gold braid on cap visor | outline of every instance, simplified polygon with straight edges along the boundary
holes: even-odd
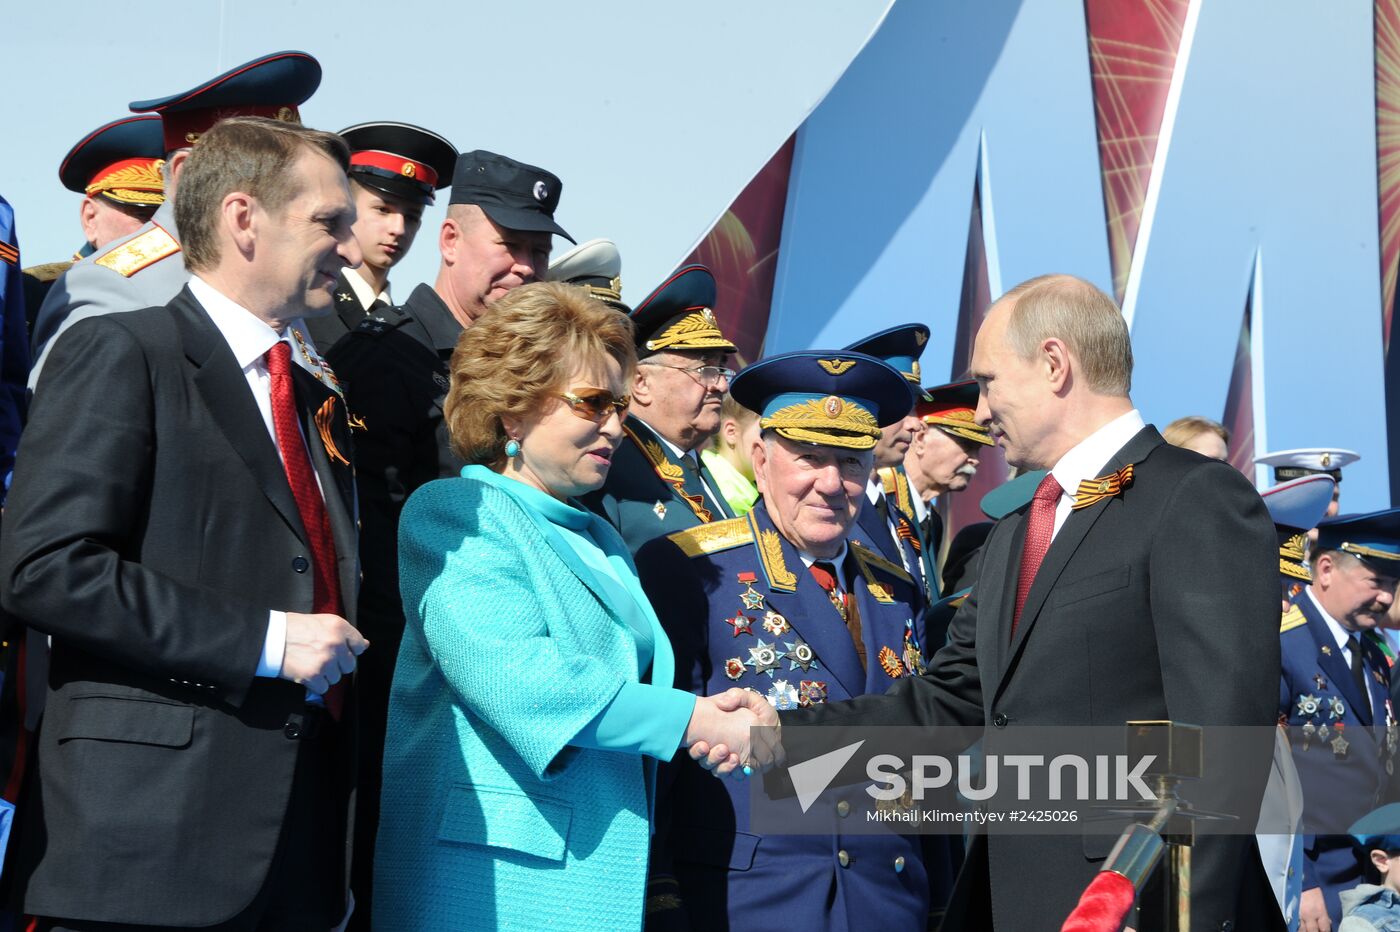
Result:
[[[1281,574],[1307,582],[1311,582],[1311,576],[1309,571],[1302,563],[1305,556],[1306,533],[1291,534],[1286,540],[1282,540],[1279,550],[1280,559],[1279,566]]]
[[[154,159],[124,163],[114,170],[96,179],[84,189],[87,195],[101,194],[125,204],[159,206],[164,202],[164,181],[161,170],[165,160]]]
[[[737,347],[720,332],[716,317],[710,308],[689,309],[653,338],[646,341],[645,346],[648,351],[657,351],[665,349],[724,349],[733,352]]]
[[[828,396],[822,399],[813,399],[779,409],[760,419],[760,429],[773,429],[782,436],[794,441],[859,450],[872,449],[882,434],[875,416],[862,406],[836,396]]]

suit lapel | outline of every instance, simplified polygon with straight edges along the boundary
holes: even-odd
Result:
[[[358,543],[348,422],[343,399],[300,366],[294,365],[290,367],[302,431],[313,468],[317,473],[333,534],[345,610],[350,613],[355,600],[351,595],[358,591]]]
[[[1026,599],[1016,631],[1000,669],[1001,685],[1005,683],[1006,673],[1014,664],[1015,659],[1036,623],[1042,608],[1060,575],[1099,518],[1117,498],[1104,498],[1090,506],[1072,511],[1050,544]],[[1095,474],[1101,475],[1118,470],[1129,464],[1141,461],[1157,446],[1164,442],[1154,428],[1144,427]],[[1018,546],[1013,557],[1012,574],[1009,581],[1009,591],[1013,596],[1004,607],[1006,612],[1006,630],[1009,635],[1011,616],[1014,612],[1014,594],[1017,587],[1021,550]],[[1066,493],[1073,495],[1076,490],[1070,489]],[[1020,537],[1024,543],[1024,530]]]
[[[222,335],[186,287],[169,304],[175,314],[187,358],[196,368],[193,380],[215,422],[250,470],[269,501],[303,542],[309,540],[288,483],[282,462],[242,371]]]

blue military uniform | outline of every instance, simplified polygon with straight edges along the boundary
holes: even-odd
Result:
[[[582,498],[585,505],[615,526],[634,555],[646,542],[673,532],[733,517],[706,465],[694,451],[682,456],[635,414],[624,426],[626,436],[616,451],[603,488]],[[692,265],[679,270],[641,302],[631,314],[639,357],[655,352],[733,352],[737,347],[722,333],[713,311],[717,288],[712,274],[704,266]]]
[[[823,590],[796,547],[778,531],[763,500],[746,516],[692,527],[651,542],[638,553],[638,572],[676,651],[677,686],[707,696],[738,686],[758,691],[781,710],[884,691],[898,679],[922,673],[928,658],[918,585],[904,569],[848,537],[834,573],[850,602]],[[924,929],[928,922],[931,888],[952,880],[947,861],[928,862],[921,837],[845,830],[864,821],[872,800],[856,787],[827,801],[830,835],[759,835],[750,829],[749,788],[742,782],[716,779],[680,754],[659,787],[658,818],[648,922],[653,927],[688,924],[693,929],[793,928],[798,929]],[[824,411],[836,425],[891,371],[879,361],[855,354],[798,353],[767,359],[736,377],[732,390],[741,404],[764,412],[760,426],[816,445],[858,442],[838,431],[822,439]],[[760,409],[753,397],[774,381],[798,381],[816,389],[811,396],[780,392]],[[821,359],[835,369],[854,361],[848,392],[834,393],[843,376],[812,375]],[[878,390],[895,410],[913,400],[897,380]],[[871,416],[864,447],[872,447],[879,430]],[[744,381],[752,371],[755,392]]]
[[[1288,725],[1294,763],[1303,789],[1304,874],[1301,889],[1321,888],[1334,928],[1341,920],[1340,891],[1357,885],[1366,875],[1350,837],[1338,832],[1376,805],[1393,771],[1400,731],[1390,699],[1390,670],[1384,653],[1370,638],[1352,636],[1347,652],[1360,651],[1362,690],[1357,688],[1355,674],[1308,587],[1283,616],[1280,629],[1282,668],[1279,697],[1280,723]],[[1373,558],[1385,565],[1380,570],[1392,576],[1400,567],[1400,539],[1384,529],[1394,511],[1321,522],[1318,548],[1353,553],[1370,563]]]

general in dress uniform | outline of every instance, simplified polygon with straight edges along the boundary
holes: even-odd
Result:
[[[638,379],[655,383],[656,390],[640,400],[635,390],[633,412],[624,426],[626,436],[615,453],[605,486],[583,499],[586,505],[618,529],[634,555],[646,542],[672,532],[732,517],[714,479],[697,452],[718,429],[720,403],[732,371],[718,364],[737,348],[724,334],[713,311],[717,291],[713,275],[704,266],[694,265],[679,270],[632,311],[639,364]]]
[[[755,363],[733,380],[733,398],[760,413],[765,445],[754,462],[767,490],[762,500],[745,517],[704,523],[651,542],[638,555],[639,574],[676,651],[677,686],[706,696],[737,686],[758,690],[779,710],[819,705],[829,700],[883,692],[894,682],[923,672],[927,658],[916,583],[903,568],[848,537],[861,501],[879,426],[905,416],[913,400],[909,385],[890,366],[862,354],[837,351],[783,354]],[[750,828],[749,791],[745,783],[714,779],[682,754],[661,793],[648,922],[662,926],[683,916],[693,929],[924,929],[928,920],[931,873],[948,873],[947,864],[926,867],[920,837],[843,831],[856,820],[863,824],[870,799],[856,789],[830,804],[831,835],[759,835]],[[839,514],[832,524],[814,524],[804,510],[820,498]]]
[[[1310,892],[1319,888],[1334,927],[1341,921],[1340,892],[1363,880],[1364,870],[1345,828],[1375,806],[1395,768],[1394,757],[1400,735],[1390,697],[1389,668],[1382,650],[1362,633],[1384,615],[1400,573],[1400,508],[1326,520],[1318,525],[1318,541],[1311,558],[1312,580],[1281,619],[1280,636],[1282,667],[1279,694],[1279,722],[1288,725],[1295,763],[1303,789],[1304,873],[1302,885],[1304,918]],[[1294,551],[1301,550],[1301,541],[1294,537]]]
[[[451,142],[435,132],[407,123],[376,121],[351,126],[338,133],[352,149],[349,176],[358,214],[354,230],[364,258],[359,269],[342,268],[335,294],[334,313],[308,320],[308,332],[322,353],[365,320],[393,306],[388,283],[388,270],[406,256],[418,232],[424,208],[435,203],[435,192],[451,184],[458,152]]]
[[[36,358],[28,383],[34,391],[54,340],[80,319],[167,304],[191,277],[183,261],[174,210],[179,166],[200,135],[222,119],[239,115],[261,116],[299,123],[298,106],[312,95],[321,81],[321,65],[305,52],[285,51],[265,56],[234,68],[190,90],[165,97],[132,102],[129,108],[136,113],[153,112],[160,116],[167,160],[163,169],[167,196],[150,221],[134,233],[114,241],[76,264],[54,283],[37,314],[31,340]],[[299,330],[303,366],[320,362],[308,356],[304,331]]]
[[[920,578],[928,577],[933,584],[925,590],[929,602],[938,598],[936,573],[929,569],[919,570],[926,548],[913,514],[912,502],[904,510],[895,505],[901,496],[907,503],[911,495],[903,462],[914,433],[920,427],[911,410],[905,417],[886,426],[875,449],[875,464],[879,472],[887,470],[899,478],[886,480],[881,474],[872,475],[859,519],[862,541]],[[881,359],[901,373],[917,392],[917,400],[927,400],[929,396],[922,388],[919,359],[929,339],[930,329],[923,324],[911,323],[886,329],[859,340],[847,347],[848,351],[864,353]],[[937,558],[934,551],[929,554],[930,563]]]
[[[24,269],[24,292],[28,332],[32,332],[35,317],[54,281],[77,261],[115,239],[134,232],[153,215],[164,199],[164,181],[161,171],[164,152],[160,118],[152,113],[124,117],[93,130],[70,149],[59,166],[59,179],[65,188],[83,196],[81,214],[85,243],[71,259]]]

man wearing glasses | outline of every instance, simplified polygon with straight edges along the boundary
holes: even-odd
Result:
[[[626,436],[616,453],[605,485],[584,501],[619,530],[633,554],[653,538],[733,516],[697,451],[719,430],[721,402],[734,372],[723,364],[737,347],[722,334],[713,310],[717,289],[711,272],[701,265],[691,265],[677,271],[632,311],[639,364],[633,388],[631,414],[625,425]]]

